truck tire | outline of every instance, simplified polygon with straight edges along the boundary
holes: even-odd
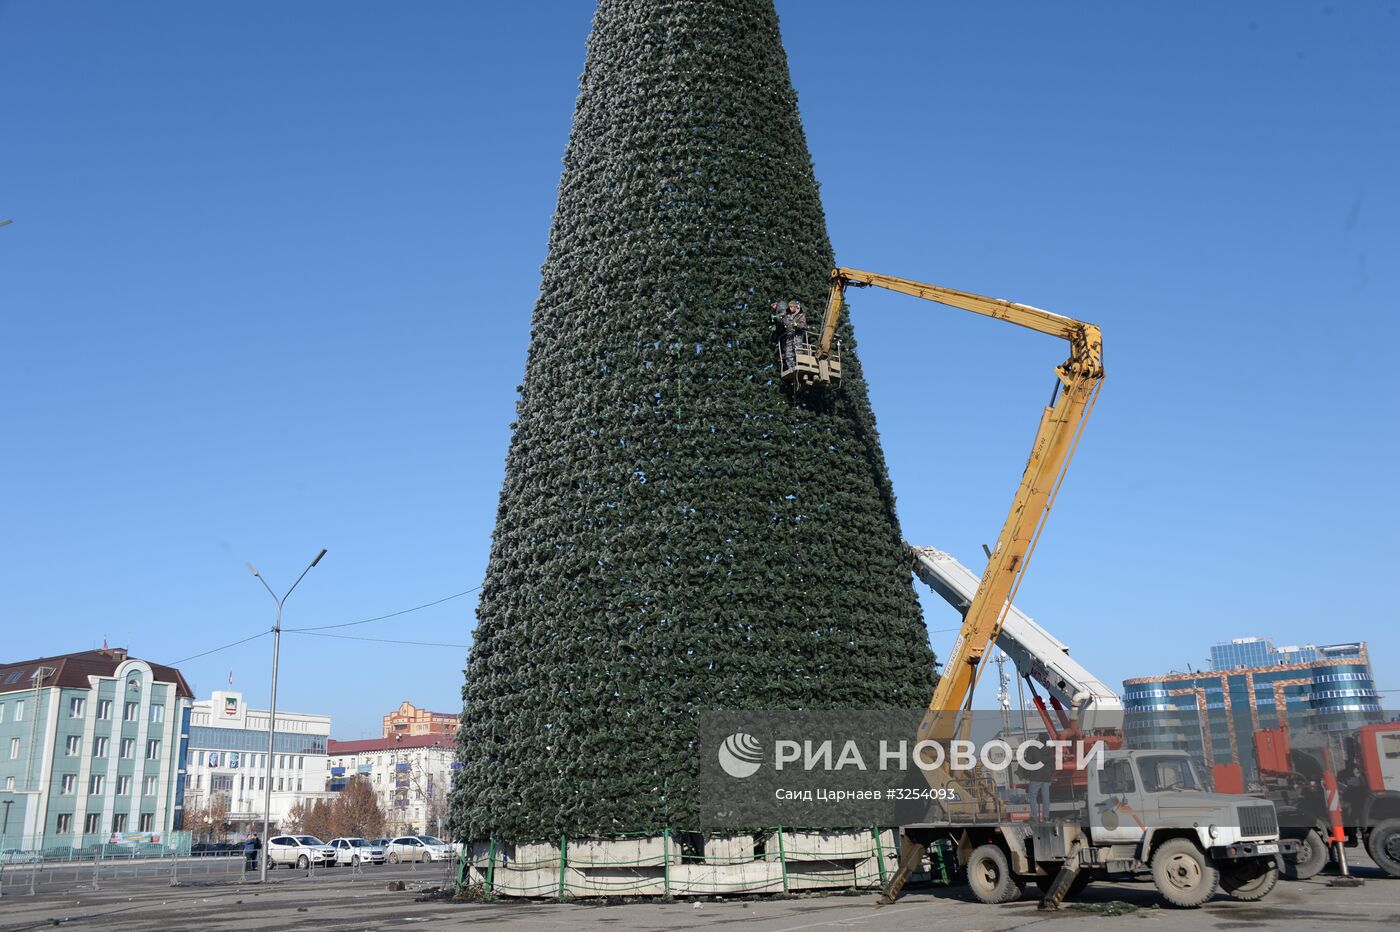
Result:
[[[1367,836],[1366,847],[1372,859],[1388,876],[1400,878],[1400,819],[1386,819],[1370,830]]]
[[[1023,891],[1012,874],[1006,855],[1001,848],[993,844],[984,844],[973,850],[968,860],[967,869],[968,884],[975,897],[981,902],[987,904],[1000,904],[1018,899]]]
[[[1318,874],[1329,863],[1329,854],[1327,845],[1317,831],[1309,831],[1301,840],[1300,850],[1295,854],[1285,857],[1282,872],[1285,879],[1292,880],[1307,880]]]
[[[1254,860],[1249,862],[1224,865],[1219,868],[1219,885],[1221,890],[1234,899],[1244,901],[1256,901],[1266,896],[1277,884],[1279,873],[1277,861],[1272,858]]]
[[[1218,885],[1218,871],[1203,852],[1191,840],[1184,838],[1173,838],[1165,841],[1156,849],[1151,858],[1151,872],[1155,886],[1164,899],[1173,906],[1184,908],[1196,908],[1210,899]]]

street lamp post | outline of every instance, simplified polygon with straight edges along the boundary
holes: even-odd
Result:
[[[311,568],[315,567],[328,551],[323,548],[283,596],[279,598],[266,581],[251,563],[245,564],[253,575],[264,585],[277,606],[275,624],[273,629],[274,637],[271,695],[268,728],[268,751],[265,769],[264,818],[263,845],[270,841],[270,822],[271,796],[273,781],[272,772],[280,647],[281,619],[282,606]],[[267,872],[267,855],[260,857],[260,881],[265,883]]]

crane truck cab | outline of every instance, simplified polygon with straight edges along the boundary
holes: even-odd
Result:
[[[1105,750],[1101,767],[1089,767],[1082,798],[1054,806],[1050,820],[970,824],[936,822],[907,826],[904,831],[924,846],[937,845],[953,852],[975,897],[988,905],[1020,899],[1026,884],[1034,882],[1044,893],[1043,905],[1053,908],[1095,880],[1134,875],[1150,876],[1159,893],[1171,906],[1200,907],[1219,890],[1238,900],[1259,900],[1272,890],[1278,879],[1278,856],[1293,843],[1280,841],[1274,805],[1266,799],[1208,792],[1203,787],[1186,752],[1147,750]]]

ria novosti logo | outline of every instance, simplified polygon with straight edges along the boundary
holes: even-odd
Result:
[[[762,749],[759,741],[751,735],[740,732],[729,735],[721,744],[718,751],[718,760],[723,771],[731,777],[742,779],[751,776],[761,768]]]
[[[777,739],[773,743],[773,771],[789,770],[839,772],[844,770],[867,771],[907,770],[912,766],[926,772],[945,768],[954,771],[1005,771],[1014,766],[1028,772],[1065,770],[1103,769],[1105,746],[1101,741],[1028,739],[1013,746],[998,738],[981,744],[965,739],[953,739],[945,743],[928,740],[891,742],[881,739],[873,761],[866,758],[872,752],[854,740],[845,741],[838,750],[833,740],[803,741]],[[740,779],[750,777],[762,767],[764,750],[761,741],[746,732],[735,732],[722,741],[717,754],[721,768],[728,776]],[[1042,747],[1050,759],[1029,756]]]

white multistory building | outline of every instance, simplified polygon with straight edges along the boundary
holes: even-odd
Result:
[[[236,832],[262,831],[266,787],[271,779],[271,819],[275,828],[299,802],[308,807],[318,798],[327,798],[327,750],[332,721],[329,715],[288,712],[279,709],[270,758],[268,748],[268,711],[248,709],[240,692],[215,691],[210,699],[194,702],[191,712],[185,792],[187,808],[206,807],[213,796],[222,795],[228,803],[228,820]],[[197,834],[202,826],[186,825]]]
[[[447,817],[447,797],[451,787],[452,773],[457,768],[455,739],[449,735],[430,734],[363,740],[329,742],[330,790],[340,790],[350,779],[364,778],[373,789],[386,816],[385,834],[425,833],[439,835],[445,830]]]

